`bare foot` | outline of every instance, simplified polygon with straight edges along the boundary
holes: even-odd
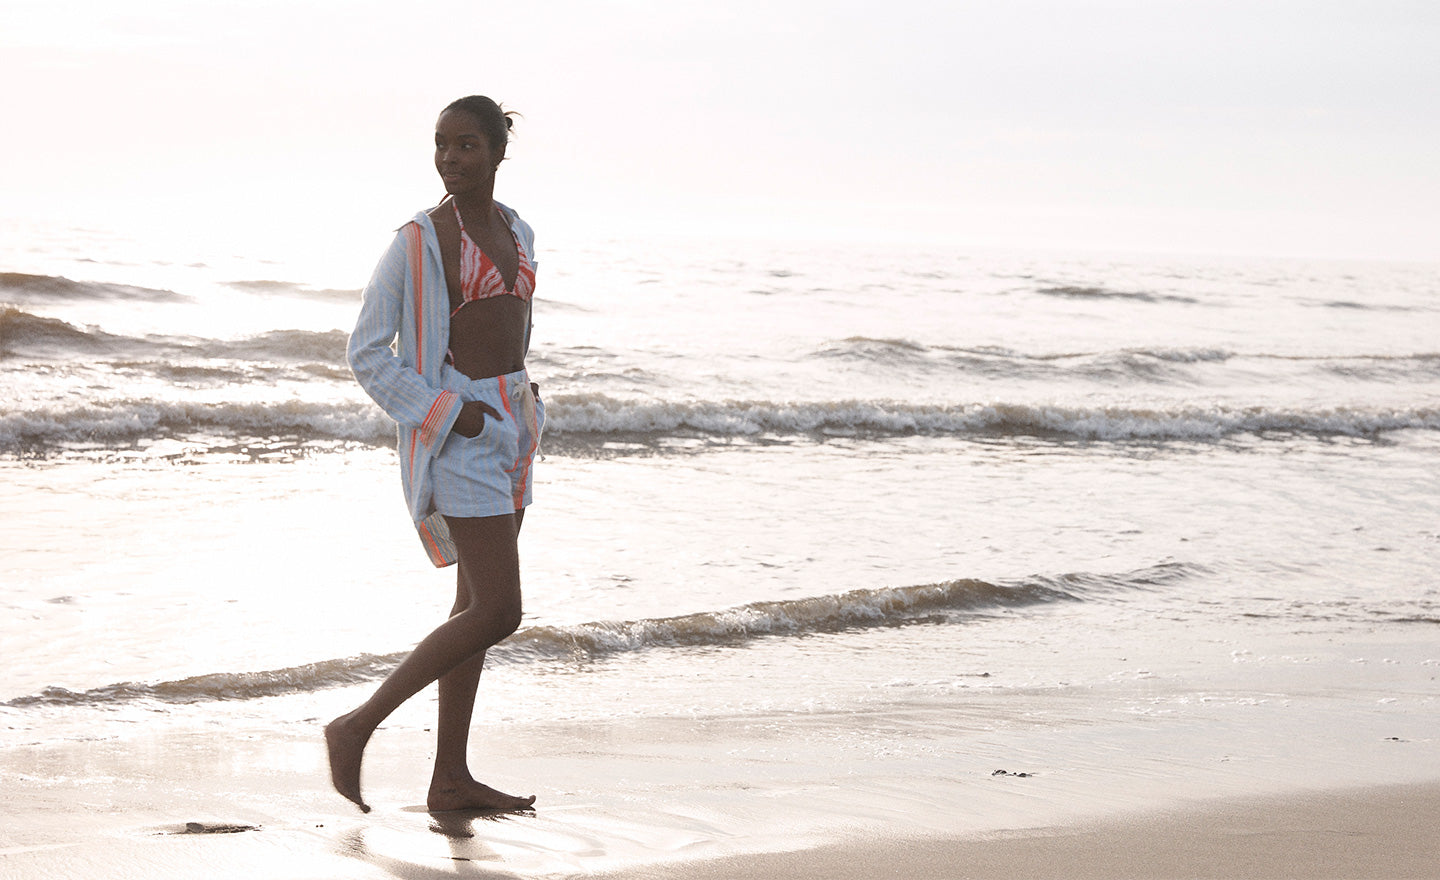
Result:
[[[527,809],[535,803],[535,796],[521,797],[505,794],[472,779],[452,780],[433,780],[427,799],[427,809],[432,812],[459,810],[495,810],[499,811]]]
[[[354,803],[364,812],[368,813],[371,808],[363,802],[360,784],[360,770],[364,749],[370,734],[360,735],[347,729],[347,715],[336,719],[326,726],[325,735],[333,785],[340,794]]]

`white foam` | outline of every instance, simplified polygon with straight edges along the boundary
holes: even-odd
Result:
[[[725,437],[847,435],[882,437],[917,435],[949,436],[1028,435],[1107,441],[1201,441],[1274,432],[1287,434],[1365,436],[1406,429],[1440,430],[1440,407],[1379,408],[1339,407],[1313,409],[1250,407],[1223,405],[1162,408],[1003,403],[944,405],[859,400],[814,402],[621,400],[602,393],[548,397],[546,434],[585,436],[700,436]],[[0,449],[73,442],[130,443],[140,439],[211,433],[229,437],[293,436],[303,440],[347,440],[388,446],[396,428],[380,409],[367,403],[291,400],[271,402],[240,401],[228,402],[127,400],[71,406],[51,405],[0,415]]]
[[[1272,431],[1306,434],[1359,436],[1409,428],[1440,429],[1440,407],[1415,407],[1400,409],[1345,407],[1313,409],[1218,406],[1183,406],[1164,408],[997,403],[942,405],[860,400],[795,403],[763,401],[626,401],[600,394],[560,395],[549,402],[547,432],[604,434],[656,434],[689,433],[731,436],[833,433],[894,435],[917,434],[960,435],[976,434],[1049,435],[1098,440],[1205,440],[1240,434]]]

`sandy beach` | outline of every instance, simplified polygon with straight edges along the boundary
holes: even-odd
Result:
[[[362,816],[328,788],[317,721],[355,696],[349,687],[298,697],[210,705],[122,735],[55,737],[0,752],[0,877],[560,877],[1016,878],[1029,877],[1440,877],[1440,785],[1434,731],[1435,669],[1426,644],[1386,644],[1354,635],[1326,658],[1270,670],[1262,682],[1245,663],[1228,679],[1209,671],[1203,708],[1176,717],[1107,719],[1093,709],[1115,695],[1093,695],[1064,715],[1052,693],[973,699],[970,709],[984,724],[955,721],[956,706],[920,701],[864,716],[825,713],[559,721],[513,725],[490,719],[476,727],[477,762],[499,788],[541,796],[534,812],[497,816],[427,814],[421,805],[431,752],[430,699],[416,700],[382,728],[367,755],[364,782],[375,812]],[[1390,696],[1361,702],[1352,697],[1374,665],[1351,662],[1360,651],[1383,658]],[[1147,693],[1149,678],[1111,684],[1139,699]],[[751,675],[752,650],[731,658],[736,676]],[[1189,662],[1181,645],[1166,652],[1180,667]],[[506,689],[507,668],[499,668],[494,687]],[[1246,698],[1269,689],[1269,701]]]
[[[787,878],[791,879],[899,877],[992,880],[1019,878],[1254,878],[1432,878],[1440,875],[1440,785],[1433,784],[1368,788],[1274,798],[1226,800],[1177,810],[1156,811],[1099,822],[948,838],[866,838],[845,846],[731,858],[684,865],[683,871],[671,865],[606,875],[616,878]]]
[[[153,745],[174,755],[105,753],[105,749],[84,749],[92,780],[71,793],[52,780],[41,790],[7,787],[4,830],[0,832],[0,878],[136,877],[413,878],[465,877],[750,878],[1110,878],[1423,878],[1440,876],[1440,782],[1295,792],[1283,796],[1218,798],[1066,821],[1039,797],[1030,823],[1003,789],[969,786],[966,815],[956,815],[955,831],[905,835],[898,821],[872,821],[899,801],[867,804],[859,792],[833,794],[831,801],[850,800],[856,819],[845,843],[813,846],[805,834],[791,836],[782,816],[815,810],[807,795],[752,791],[760,809],[774,815],[770,834],[738,839],[723,831],[724,798],[703,780],[716,772],[695,753],[688,767],[646,752],[685,750],[680,744],[630,741],[622,750],[609,749],[593,766],[617,786],[632,772],[673,772],[675,794],[666,802],[632,799],[619,792],[605,804],[552,795],[538,812],[514,815],[428,814],[418,805],[383,808],[366,818],[347,810],[319,785],[319,773],[299,773],[315,750],[304,743],[248,747],[235,756],[195,740]],[[183,764],[184,785],[138,774],[134,761],[158,762],[171,757]],[[985,829],[985,814],[1011,817]],[[1100,808],[1104,799],[1098,795],[1085,807]],[[942,824],[932,814],[920,825]]]

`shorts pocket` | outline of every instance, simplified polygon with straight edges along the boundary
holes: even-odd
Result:
[[[467,436],[453,431],[447,439],[446,446],[453,446],[458,450],[463,449],[471,452],[482,451],[495,445],[499,426],[496,418],[487,414],[483,420],[481,432],[473,436]]]
[[[503,414],[500,418],[487,414],[484,419],[481,432],[474,437],[468,438],[470,442],[479,445],[495,445],[504,431],[504,419]]]

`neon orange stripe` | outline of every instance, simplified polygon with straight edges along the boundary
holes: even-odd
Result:
[[[426,545],[432,560],[438,560],[443,561],[444,557],[440,549],[439,544],[423,522],[418,525],[418,528]]]
[[[538,449],[538,405],[532,400],[528,429],[531,439],[528,451],[518,454],[513,466],[506,469],[506,473],[514,475],[519,471],[514,487],[512,500],[516,510],[523,508],[524,493],[528,485],[528,479],[533,463],[533,457]],[[503,398],[508,413],[513,417],[508,395]],[[505,382],[504,377],[499,377],[503,388]],[[524,391],[529,392],[528,388]]]
[[[518,481],[515,485],[515,489],[512,500],[516,511],[523,507],[524,494],[527,487],[530,468],[527,466],[522,472]]]
[[[423,242],[418,224],[412,221],[406,228],[410,246],[409,251],[412,286],[414,293],[414,301],[416,344],[416,371],[423,373],[424,343],[424,328],[423,313],[421,307],[424,293],[423,284]]]
[[[436,398],[423,421],[420,429],[422,436],[433,435],[438,427],[444,413],[448,411],[451,405],[452,398],[456,396],[454,392],[446,390],[441,392]]]
[[[498,390],[507,416],[513,420],[513,411],[510,404],[510,400],[508,390],[508,383],[505,375],[497,376]],[[510,467],[505,469],[505,473],[513,473],[520,463],[520,459],[517,457],[515,464]]]
[[[530,428],[532,440],[528,452],[521,460],[528,462],[521,473],[514,499],[515,509],[520,509],[523,505],[524,492],[528,487],[528,481],[533,465],[533,459],[538,449],[538,416],[531,420]]]

